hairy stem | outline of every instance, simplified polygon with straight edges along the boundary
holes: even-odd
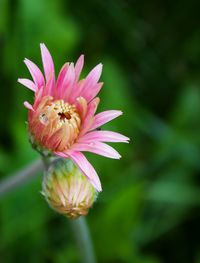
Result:
[[[77,246],[79,250],[80,255],[80,259],[82,263],[96,263],[96,261],[93,247],[92,242],[90,235],[89,229],[85,218],[83,217],[81,217],[75,220],[71,220],[69,221],[72,229]]]
[[[21,170],[20,170],[16,173],[5,178],[4,180],[0,181],[0,197],[8,193],[14,189],[21,186],[25,183],[29,181],[36,175],[44,169],[44,166],[41,160],[39,159],[34,161],[33,162],[25,167]]]

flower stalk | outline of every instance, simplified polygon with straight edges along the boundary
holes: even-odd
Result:
[[[39,159],[32,162],[32,163],[26,166],[22,169],[20,170],[16,173],[12,175],[6,177],[4,180],[0,181],[0,197],[2,197],[10,192],[15,189],[22,186],[23,185],[27,182],[33,179],[38,173],[43,171],[44,167],[43,162]]]
[[[96,260],[94,252],[93,245],[90,234],[89,230],[85,217],[81,217],[75,220],[69,220],[70,225],[74,236],[75,242],[76,240],[77,247],[79,251],[80,261],[82,263],[96,263]]]
[[[42,159],[39,159],[31,163],[16,173],[8,177],[0,182],[0,198],[3,197],[10,192],[22,186],[31,179],[33,179],[36,175],[44,170],[44,168],[47,169],[52,162],[55,162],[55,159],[51,159],[47,157]],[[88,226],[86,221],[85,218],[81,217],[75,220],[69,220],[69,223],[76,242],[77,247],[79,251],[80,257],[82,263],[96,263],[96,261],[93,247]]]

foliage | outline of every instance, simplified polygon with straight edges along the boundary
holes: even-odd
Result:
[[[97,156],[88,155],[100,175],[104,190],[88,216],[90,226],[98,261],[105,263],[177,263],[200,262],[199,241],[200,196],[199,192],[200,182],[199,178],[200,166],[200,124],[199,63],[200,57],[199,10],[197,1],[181,1],[173,2],[116,0],[100,1],[22,0],[12,1],[0,0],[0,44],[1,52],[0,77],[1,85],[0,108],[0,174],[1,180],[38,156],[28,144],[26,125],[26,110],[22,105],[24,100],[31,100],[32,96],[31,92],[24,89],[16,82],[17,78],[28,74],[22,61],[25,56],[40,64],[39,43],[44,41],[54,57],[57,71],[65,61],[75,61],[81,53],[85,54],[88,69],[101,61],[105,66],[102,79],[105,83],[101,93],[101,110],[110,109],[121,109],[125,115],[104,127],[121,132],[131,138],[130,145],[116,145],[123,157],[120,161],[110,160]],[[79,257],[66,219],[50,210],[40,193],[41,187],[41,176],[0,200],[0,262],[37,262],[68,263],[79,262]]]

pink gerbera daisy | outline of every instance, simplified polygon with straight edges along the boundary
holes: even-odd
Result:
[[[25,107],[29,109],[28,116],[28,127],[30,135],[35,144],[54,154],[64,158],[70,158],[74,161],[97,190],[101,191],[101,184],[97,174],[94,168],[88,161],[82,152],[90,152],[111,158],[118,159],[121,157],[117,151],[104,142],[128,142],[129,138],[118,133],[114,132],[97,130],[100,126],[108,122],[122,114],[122,112],[117,110],[111,110],[102,112],[95,115],[96,110],[100,100],[96,96],[104,83],[98,82],[102,71],[102,64],[98,64],[86,77],[85,79],[79,80],[80,75],[84,64],[84,56],[81,55],[75,65],[71,63],[64,64],[59,73],[57,80],[55,78],[54,64],[51,56],[45,45],[40,45],[45,78],[36,64],[26,58],[24,61],[29,70],[33,80],[25,79],[18,79],[19,82],[31,90],[35,93],[35,97],[33,105],[27,102],[24,102]]]

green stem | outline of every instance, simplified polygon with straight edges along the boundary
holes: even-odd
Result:
[[[51,162],[50,158],[48,157],[42,157],[42,161],[44,165],[45,169],[46,170],[47,170]]]
[[[80,258],[82,263],[96,263],[96,260],[93,247],[92,242],[90,235],[89,229],[85,218],[83,217],[81,217],[75,220],[71,220],[69,221],[74,235],[75,240],[77,244],[78,250],[79,248]]]
[[[0,197],[1,197],[10,192],[14,189],[19,187],[23,185],[25,183],[29,181],[40,172],[44,169],[44,166],[41,160],[39,159],[24,167],[24,168],[13,175],[10,175],[0,182]]]
[[[60,160],[60,157],[56,157],[42,156],[42,158],[41,156],[42,160],[45,170],[48,170],[49,166],[53,163],[57,161],[59,158]]]
[[[5,179],[1,181],[0,182],[0,197],[4,196],[5,195],[15,189],[23,185],[37,175],[37,174],[45,169],[48,169],[48,167],[53,160],[54,162],[56,158],[52,159],[48,158],[42,158],[42,160],[40,159],[35,161],[28,165],[24,168],[13,175],[9,176]],[[92,243],[88,226],[87,225],[86,219],[82,217],[79,218],[75,220],[70,220],[70,224],[75,238],[80,255],[81,261],[83,263],[96,263],[96,261]]]

